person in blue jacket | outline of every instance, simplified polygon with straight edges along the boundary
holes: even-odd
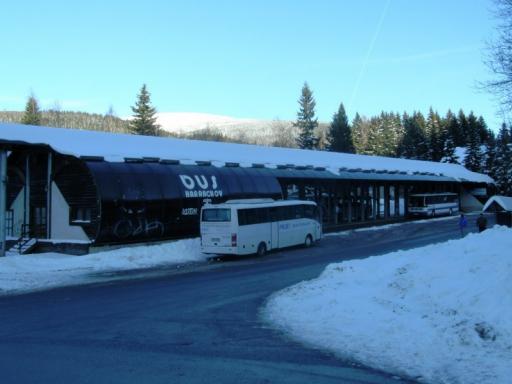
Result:
[[[461,214],[458,223],[462,238],[464,235],[464,231],[467,226],[467,220],[464,215],[465,214]]]

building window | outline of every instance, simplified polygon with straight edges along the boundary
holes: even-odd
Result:
[[[12,210],[6,210],[5,214],[6,214],[5,218],[6,222],[5,221],[6,229],[6,236],[11,236],[11,238],[14,234],[14,211]]]
[[[73,207],[71,208],[70,217],[70,223],[73,224],[87,224],[91,223],[91,208],[77,207]]]
[[[40,226],[45,226],[46,224],[46,207],[35,207],[34,210],[35,225],[39,227]]]

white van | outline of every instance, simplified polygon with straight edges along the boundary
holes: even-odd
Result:
[[[270,199],[249,199],[245,200],[230,200],[223,204],[207,205],[203,206],[201,213],[200,231],[201,235],[201,248],[203,253],[214,254],[226,254],[241,255],[254,254],[263,255],[270,250],[302,244],[308,247],[321,238],[322,234],[321,221],[316,203],[310,201],[290,200],[275,201]]]

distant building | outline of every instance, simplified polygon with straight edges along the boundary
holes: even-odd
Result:
[[[512,197],[503,196],[495,195],[490,198],[485,204],[482,210],[484,212],[495,212],[496,216],[496,223],[499,225],[505,225],[512,228]]]
[[[324,230],[399,221],[406,218],[408,195],[416,193],[454,192],[460,195],[461,208],[480,209],[493,180],[485,175],[472,172],[459,165],[380,157],[239,144],[186,140],[0,123],[0,150],[7,152],[7,193],[5,210],[7,235],[11,244],[22,238],[34,240],[30,246],[34,251],[53,249],[87,251],[90,246],[159,240],[198,235],[199,209],[205,201],[219,202],[235,198],[270,197],[277,199],[297,198],[315,200],[322,209]]]

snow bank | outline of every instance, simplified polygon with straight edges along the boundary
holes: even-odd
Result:
[[[173,265],[189,262],[205,260],[207,256],[200,252],[199,238],[183,240],[156,245],[128,247],[115,250],[95,253],[83,256],[75,256],[53,253],[12,256],[0,258],[0,294],[17,293],[68,285],[79,284],[91,279],[91,275],[103,272],[110,272],[142,269]]]
[[[362,260],[355,260],[329,265],[319,278],[290,287],[270,298],[264,310],[265,317],[295,338],[309,345],[326,349],[338,355],[381,370],[434,383],[508,383],[512,374],[512,259],[510,251],[512,247],[512,230],[504,227],[495,227],[480,234],[470,234],[462,239]]]

